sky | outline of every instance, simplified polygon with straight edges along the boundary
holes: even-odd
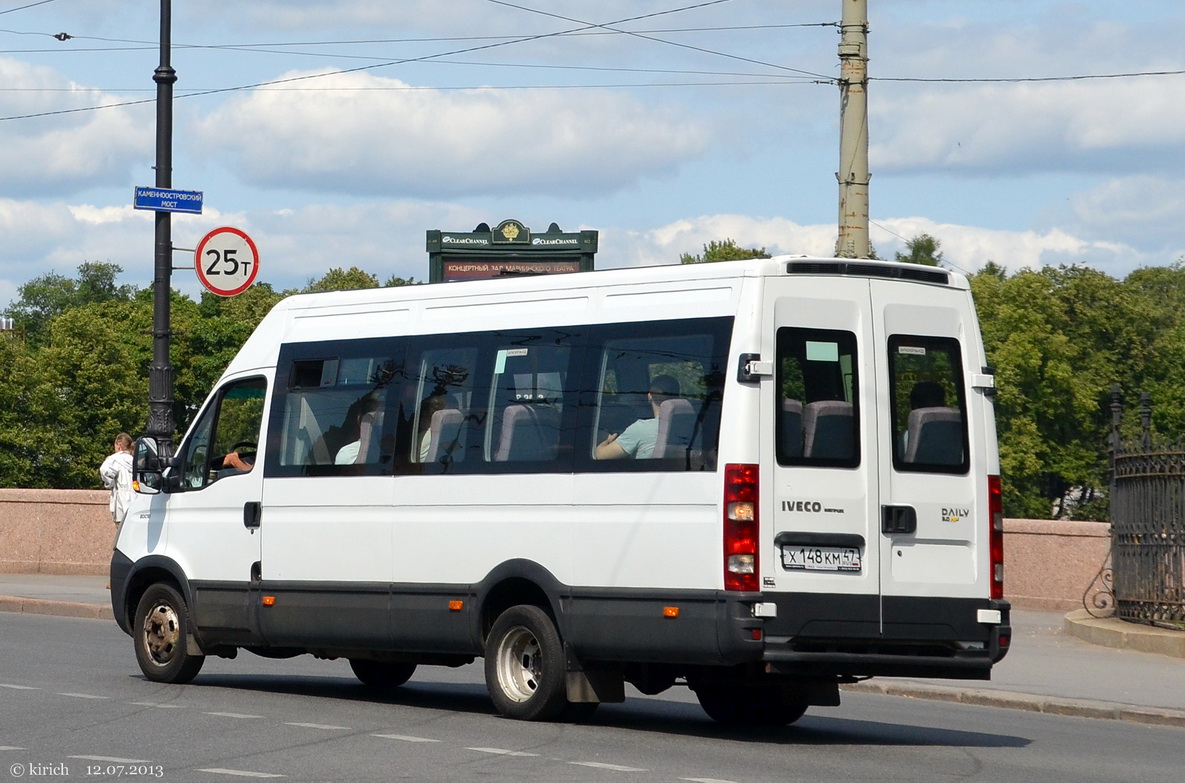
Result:
[[[534,230],[599,231],[598,268],[667,264],[723,238],[776,253],[834,254],[837,231],[840,103],[838,45],[842,0],[205,0],[173,2],[171,63],[175,71],[172,187],[204,193],[203,214],[172,216],[174,265],[193,266],[193,250],[206,232],[227,225],[248,233],[260,251],[259,276],[279,290],[301,287],[333,268],[358,267],[379,277],[427,278],[426,230],[465,231],[515,218]],[[1172,265],[1185,255],[1185,47],[1185,3],[1150,0],[1075,2],[1048,0],[869,0],[870,237],[879,257],[890,258],[921,232],[939,238],[947,266],[971,274],[990,260],[1009,270],[1079,263],[1121,278],[1139,267]],[[118,263],[122,282],[146,288],[153,278],[154,214],[132,207],[134,187],[155,184],[156,91],[161,5],[158,0],[0,0],[0,309],[19,296],[20,285],[49,272],[72,277],[83,262]],[[195,298],[202,292],[193,270],[177,269],[172,286]]]

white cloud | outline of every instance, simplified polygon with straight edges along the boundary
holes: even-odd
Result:
[[[1074,169],[1087,171],[1138,170],[1150,171],[1181,170],[1180,156],[1161,154],[1185,143],[1185,105],[1175,99],[1180,77],[1148,77],[1136,79],[948,87],[894,92],[874,101],[869,125],[873,129],[870,156],[874,170],[882,172],[955,169],[989,173],[994,176]]]
[[[662,176],[705,151],[709,142],[707,130],[694,119],[660,107],[646,106],[625,95],[593,92],[478,90],[451,92],[411,88],[404,82],[363,73],[334,73],[326,77],[293,83],[287,88],[260,89],[224,104],[196,125],[196,140],[209,154],[226,158],[245,180],[260,186],[314,188],[346,193],[436,197],[490,193],[544,192],[572,196],[617,190],[644,177]],[[284,79],[309,74],[290,73]]]
[[[140,113],[121,107],[39,118],[16,119],[0,122],[0,169],[4,174],[6,195],[44,195],[65,194],[96,186],[129,182],[131,164],[151,154],[154,133],[152,124],[139,118]],[[54,70],[0,57],[0,82],[6,86],[0,93],[0,117],[15,117],[119,103],[120,97],[67,80]]]

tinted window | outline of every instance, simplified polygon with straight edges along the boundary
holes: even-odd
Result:
[[[575,406],[569,403],[577,397],[572,369],[582,348],[583,332],[578,329],[530,329],[432,336],[413,339],[409,359],[410,371],[403,402],[413,423],[407,445],[411,473],[561,472],[571,470],[571,431],[575,426]]]
[[[278,372],[284,383],[274,402],[271,458],[268,464],[268,475],[345,475],[390,472],[393,460],[394,423],[389,412],[391,388],[397,388],[402,378],[400,363],[391,341],[371,340],[294,345],[282,347]]]
[[[593,329],[587,367],[595,371],[585,395],[591,416],[578,453],[578,462],[584,469],[646,471],[715,470],[721,407],[732,319],[714,318],[604,326]]]
[[[856,467],[860,460],[857,356],[855,335],[850,332],[786,327],[778,330],[776,380],[778,392],[775,415],[777,459],[780,464],[843,467]]]
[[[963,473],[969,469],[966,420],[966,401],[962,379],[960,347],[956,339],[895,335],[889,339],[889,358],[891,389],[893,460],[896,469],[906,471],[943,472]]]

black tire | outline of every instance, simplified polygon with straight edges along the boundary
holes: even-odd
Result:
[[[200,671],[205,659],[205,655],[193,655],[188,652],[189,619],[187,605],[178,591],[168,584],[154,584],[147,589],[137,605],[133,635],[134,647],[137,661],[144,675],[152,681],[179,684],[190,682]]]
[[[487,688],[498,712],[504,716],[520,720],[545,721],[561,718],[569,706],[566,697],[566,662],[561,640],[552,620],[541,608],[521,604],[508,609],[495,622],[486,643],[484,668]]]
[[[392,690],[406,683],[413,675],[417,667],[414,663],[376,661],[365,659],[350,659],[349,664],[356,677],[365,685],[381,690]]]
[[[741,727],[776,727],[792,724],[804,715],[808,705],[784,695],[778,688],[745,688],[714,685],[710,686],[700,686],[695,692],[701,706],[712,719],[723,725]]]

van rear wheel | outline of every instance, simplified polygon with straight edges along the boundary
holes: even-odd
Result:
[[[561,640],[553,622],[543,610],[535,606],[519,605],[506,610],[495,622],[487,640],[485,652],[485,677],[488,691],[499,713],[507,717],[523,720],[544,721],[560,718],[568,706],[566,695],[566,662]]]
[[[700,705],[713,720],[724,725],[754,727],[774,727],[792,724],[804,715],[808,705],[804,702],[789,697],[777,688],[753,688],[701,685],[695,691]]]
[[[206,656],[190,654],[188,650],[189,622],[188,609],[179,592],[170,585],[157,583],[147,589],[137,605],[133,639],[138,664],[147,678],[154,681],[175,684],[188,683],[199,673]]]
[[[417,668],[415,663],[388,662],[363,659],[350,659],[349,663],[353,672],[360,682],[368,686],[381,690],[390,690],[403,685],[411,678]]]

